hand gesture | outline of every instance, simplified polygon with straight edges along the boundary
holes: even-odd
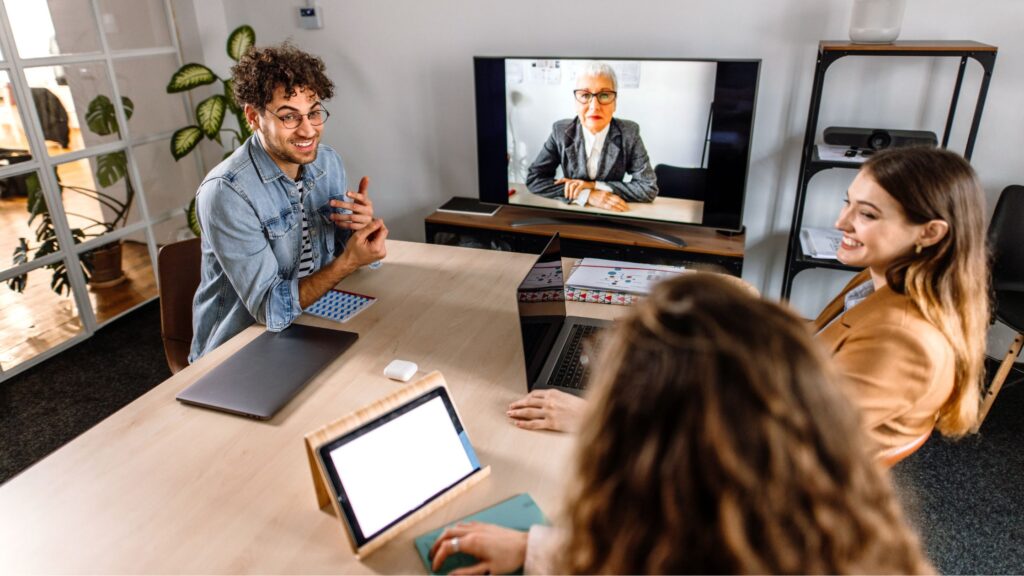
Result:
[[[528,533],[489,524],[471,522],[449,527],[443,532],[431,547],[429,556],[432,560],[432,570],[436,572],[448,557],[459,552],[475,557],[479,562],[470,566],[453,570],[450,574],[455,576],[469,574],[505,574],[515,571],[525,564]]]
[[[347,202],[336,200],[330,200],[331,207],[350,211],[350,214],[333,212],[330,217],[337,227],[354,231],[364,229],[373,219],[373,205],[368,196],[369,177],[363,177],[360,181],[358,192],[347,191],[345,195],[353,201]]]
[[[575,200],[583,190],[588,189],[592,190],[596,187],[596,182],[577,179],[559,178],[555,183],[564,185],[564,197],[571,201]]]
[[[506,414],[514,425],[524,429],[537,430],[574,431],[579,427],[583,411],[586,405],[586,401],[576,396],[558,390],[548,389],[532,391],[523,398],[511,404]]]
[[[342,256],[357,267],[363,266],[383,259],[386,255],[385,240],[388,234],[388,230],[381,219],[373,219],[364,227],[354,232],[347,242]]]
[[[627,212],[628,208],[627,204],[622,198],[611,192],[598,190],[592,190],[587,201],[587,205],[605,209],[616,212]]]

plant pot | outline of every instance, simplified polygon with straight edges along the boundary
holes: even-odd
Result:
[[[118,285],[126,280],[122,267],[122,243],[118,241],[108,245],[89,252],[93,268],[89,283],[93,289],[103,289]]]

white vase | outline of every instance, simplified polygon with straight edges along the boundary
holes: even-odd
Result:
[[[905,0],[853,0],[850,28],[850,38],[853,43],[890,43],[898,39],[905,9]]]

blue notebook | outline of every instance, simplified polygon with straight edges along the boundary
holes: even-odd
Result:
[[[518,530],[527,531],[532,525],[547,524],[547,519],[529,494],[522,493],[460,520],[455,523],[460,523],[474,521],[499,525]],[[447,558],[438,572],[433,572],[428,554],[432,545],[447,526],[446,525],[415,538],[414,544],[429,574],[447,574],[455,569],[476,564],[477,560],[468,554],[460,553]]]

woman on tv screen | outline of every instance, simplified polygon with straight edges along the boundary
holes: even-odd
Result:
[[[636,122],[614,118],[618,94],[617,76],[608,64],[593,62],[580,71],[573,93],[577,117],[555,121],[550,135],[529,169],[526,184],[531,193],[550,198],[563,198],[566,202],[582,206],[592,206],[618,212],[628,212],[627,202],[652,202],[657,196],[659,187]],[[556,179],[556,170],[560,165],[563,176]]]

